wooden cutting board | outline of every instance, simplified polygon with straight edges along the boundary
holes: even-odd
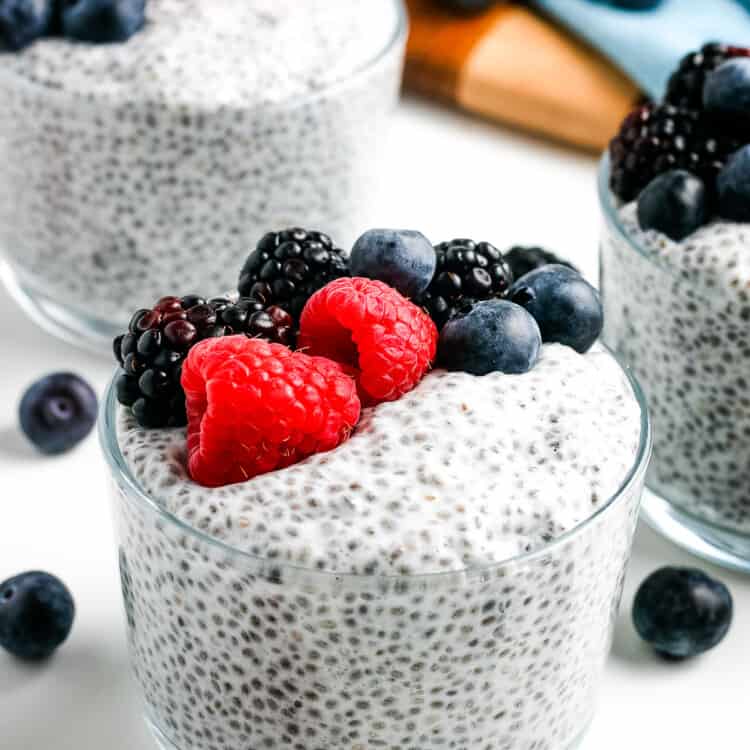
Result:
[[[501,3],[495,8],[478,16],[462,17],[436,8],[433,0],[407,0],[411,17],[411,31],[408,48],[405,82],[407,89],[454,103],[463,109],[590,150],[601,151],[616,131],[622,119],[641,97],[637,86],[599,53],[548,20],[521,6]]]

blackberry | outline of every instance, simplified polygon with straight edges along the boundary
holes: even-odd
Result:
[[[682,59],[678,68],[672,75],[668,83],[665,101],[677,107],[698,110],[703,109],[703,88],[707,74],[716,69],[723,63],[732,58],[750,56],[750,49],[725,45],[717,43],[710,43],[703,46],[699,51],[688,54]]]
[[[486,242],[477,243],[468,239],[457,239],[436,246],[437,263],[434,278],[425,292],[418,300],[440,329],[459,312],[466,310],[477,301],[505,296],[513,280],[513,274],[503,255],[496,247]]]
[[[117,399],[121,404],[130,408],[141,426],[151,428],[184,426],[187,422],[184,393],[180,383],[182,364],[192,346],[207,338],[243,333],[252,337],[259,337],[289,346],[293,344],[293,321],[290,315],[279,306],[268,306],[258,299],[242,298],[235,302],[226,298],[207,299],[194,295],[183,297],[164,297],[151,309],[138,310],[132,318],[127,332],[113,341],[114,354],[122,370],[116,382]]]
[[[297,323],[308,298],[331,281],[344,276],[349,276],[348,262],[341,249],[335,247],[329,237],[323,233],[296,228],[266,234],[246,260],[241,272],[238,287],[241,296],[257,298],[269,305],[279,305],[289,312]]]
[[[534,246],[514,246],[507,251],[504,256],[506,261],[510,267],[515,281],[528,273],[541,267],[552,264],[562,265],[577,271],[578,269],[572,264],[560,258],[553,253],[543,248]]]
[[[624,201],[632,201],[659,174],[676,169],[686,170],[703,179],[710,192],[714,190],[716,178],[730,155],[742,145],[742,139],[723,132],[704,113],[676,107],[670,104],[642,106],[626,117],[618,134],[610,144],[611,169],[610,186],[615,195]]]

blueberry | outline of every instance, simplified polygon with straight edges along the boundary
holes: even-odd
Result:
[[[61,21],[63,35],[75,40],[96,43],[113,43],[126,41],[141,29],[145,22],[145,10],[146,0],[64,0]]]
[[[19,407],[20,426],[29,439],[43,454],[58,454],[70,450],[88,435],[96,422],[97,412],[97,397],[91,386],[78,376],[70,373],[56,373],[44,377],[32,384],[24,394]]]
[[[741,148],[731,156],[717,178],[718,206],[718,213],[725,219],[738,222],[750,222],[750,145]]]
[[[0,0],[0,49],[15,51],[21,50],[49,31],[52,25],[54,16],[54,0]]]
[[[484,375],[496,371],[511,374],[519,374],[529,371],[537,362],[542,342],[539,327],[531,316],[521,307],[505,300],[492,299],[475,304],[468,312],[458,315],[446,323],[441,332],[438,347],[438,363],[449,370],[466,372],[476,375]]]
[[[746,58],[729,59],[707,75],[703,90],[703,99],[706,110],[722,115],[733,117],[737,116],[750,118],[750,59]]]
[[[408,298],[413,298],[424,292],[432,280],[436,268],[437,258],[434,248],[426,237],[418,231],[404,230],[375,229],[367,232],[358,239],[352,250],[350,261],[352,276],[361,276],[379,280],[391,286]]]
[[[527,310],[537,322],[544,342],[555,342],[569,346],[581,353],[587,352],[602,332],[603,312],[598,292],[575,271],[567,266],[552,264],[530,272],[516,281],[509,291],[510,299]]]
[[[26,660],[39,660],[47,658],[67,639],[72,627],[75,611],[73,599],[67,587],[57,578],[46,573],[33,571],[18,575],[0,584],[0,645],[16,657]]]
[[[706,223],[708,219],[707,194],[703,181],[685,170],[673,170],[659,175],[646,186],[638,198],[637,213],[640,226],[643,230],[657,230],[675,241],[681,241]]]
[[[731,594],[725,585],[697,569],[665,567],[651,574],[641,585],[636,595],[633,607],[633,621],[636,629],[642,638],[654,647],[657,653],[669,659],[683,659],[697,655],[714,647],[725,637],[732,622],[733,606]]]

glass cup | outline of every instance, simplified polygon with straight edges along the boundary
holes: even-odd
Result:
[[[750,572],[750,405],[746,363],[750,353],[750,329],[746,317],[750,307],[743,311],[734,299],[723,298],[718,285],[712,285],[708,269],[703,283],[669,266],[634,240],[621,221],[615,199],[609,188],[609,160],[605,155],[599,173],[599,193],[604,222],[601,243],[601,287],[605,316],[604,341],[632,368],[646,392],[654,427],[654,456],[647,477],[648,492],[644,499],[644,516],[651,525],[689,550],[726,566]]]
[[[647,409],[638,384],[629,378],[642,413],[640,444],[635,461],[619,489],[592,517],[540,549],[493,565],[449,573],[397,577],[340,575],[286,565],[249,555],[185,524],[144,493],[130,473],[116,441],[117,402],[112,385],[106,396],[100,420],[100,439],[110,471],[130,653],[147,720],[162,747],[171,750],[228,750],[290,748],[301,750],[396,748],[403,750],[450,747],[456,750],[562,750],[576,745],[592,718],[622,592],[651,444]]]
[[[245,109],[226,105],[197,106],[136,96],[126,102],[97,94],[87,99],[27,81],[0,67],[0,275],[12,295],[39,324],[68,341],[107,353],[113,337],[126,328],[132,310],[153,305],[167,287],[185,292],[209,293],[235,289],[244,258],[266,232],[299,225],[329,233],[335,242],[347,248],[369,224],[382,147],[399,91],[408,25],[403,0],[388,0],[398,8],[392,36],[377,57],[339,82],[285,102]]]

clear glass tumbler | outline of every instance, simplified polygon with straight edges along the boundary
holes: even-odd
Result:
[[[491,566],[442,574],[400,577],[338,575],[278,564],[234,549],[181,522],[140,489],[128,469],[116,440],[116,397],[110,387],[100,419],[100,437],[110,471],[131,659],[148,721],[163,748],[183,750],[233,750],[289,748],[296,750],[426,750],[431,747],[458,750],[559,750],[575,747],[591,720],[618,609],[650,451],[650,425],[639,385],[630,379],[642,414],[640,448],[619,490],[592,517],[539,550]]]
[[[622,222],[609,185],[609,161],[605,155],[600,167],[599,192],[604,222],[601,243],[601,287],[605,316],[604,341],[634,370],[647,396],[654,426],[654,455],[647,478],[648,491],[644,499],[644,516],[649,523],[676,542],[698,554],[730,567],[750,572],[750,401],[747,363],[750,356],[750,329],[744,312],[734,299],[723,298],[717,286],[713,291],[709,270],[702,285],[664,262],[635,241]]]
[[[280,103],[243,107],[211,102],[187,104],[136,92],[130,98],[99,91],[86,98],[33,82],[0,67],[0,278],[29,315],[51,332],[73,343],[107,353],[112,338],[126,326],[133,308],[153,305],[167,286],[209,295],[235,289],[243,259],[266,232],[298,225],[326,232],[345,248],[371,223],[372,193],[377,186],[382,149],[399,90],[408,25],[403,0],[387,0],[397,8],[392,35],[376,57],[340,81]]]

